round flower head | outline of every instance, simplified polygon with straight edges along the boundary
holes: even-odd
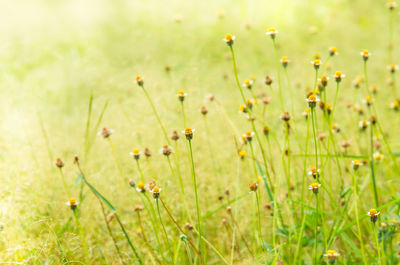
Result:
[[[187,140],[192,140],[193,136],[193,134],[195,130],[188,127],[187,128],[186,127],[184,131],[181,132],[185,134]]]
[[[223,39],[226,43],[228,46],[232,46],[234,42],[235,38],[235,36],[232,36],[234,35],[227,33],[229,34],[226,34],[224,39]]]
[[[238,153],[240,159],[244,159],[246,155],[246,151],[244,150],[240,150]]]
[[[370,53],[367,49],[364,49],[364,50],[360,52],[360,54],[363,58],[364,61],[367,61],[371,54]]]
[[[345,76],[341,71],[336,71],[334,77],[336,81],[336,82],[340,82]]]
[[[249,191],[252,192],[256,192],[258,188],[258,184],[256,183],[250,183],[249,186]]]
[[[309,189],[313,191],[312,192],[315,194],[318,194],[319,190],[319,188],[321,185],[321,184],[314,182],[316,183],[311,183],[313,184],[309,185]]]
[[[266,35],[269,35],[272,39],[276,39],[275,38],[278,33],[278,29],[277,31],[275,28],[270,28],[268,29],[267,30]]]
[[[247,113],[247,109],[245,105],[243,104],[239,106],[239,110],[240,112]]]
[[[319,175],[320,169],[315,169],[317,168],[310,167],[309,172],[308,170],[308,175],[313,176],[314,179]]]
[[[161,189],[157,187],[155,187],[150,191],[153,195],[153,198],[156,199],[158,199],[160,196]]]
[[[381,153],[377,152],[373,154],[373,156],[376,163],[380,163],[384,158],[384,157]]]
[[[335,260],[341,255],[335,250],[327,250],[327,251],[324,255],[326,258],[327,256],[328,262],[329,264],[333,264],[337,261]]]
[[[139,149],[136,148],[131,151],[133,152],[128,153],[132,156],[134,156],[132,157],[136,160],[140,159],[140,157],[141,153]]]
[[[396,111],[400,110],[399,109],[399,106],[400,104],[398,100],[395,100],[395,101],[391,103],[391,108]]]
[[[170,138],[174,141],[176,141],[180,138],[178,133],[175,129],[171,134]]]
[[[209,93],[205,95],[205,98],[206,100],[211,102],[214,101],[215,97],[214,94],[210,93]]]
[[[141,204],[136,204],[134,208],[135,213],[136,212],[139,212],[143,210],[144,208],[145,207]]]
[[[342,129],[338,126],[340,125],[334,124],[333,124],[331,128],[334,133],[339,133],[341,130]]]
[[[156,188],[156,183],[153,179],[152,181],[148,182],[146,186],[147,186],[148,190],[151,191],[155,186]]]
[[[333,46],[329,48],[329,52],[330,56],[333,56],[338,54],[338,49],[335,47]]]
[[[329,77],[325,76],[320,76],[322,77],[318,80],[320,81],[322,86],[325,87],[326,87],[328,83]]]
[[[315,108],[317,103],[320,100],[313,94],[309,96],[306,100],[307,101],[310,108]]]
[[[328,103],[326,104],[325,105],[325,109],[328,115],[330,115],[332,111],[332,106]]]
[[[251,88],[253,84],[253,80],[249,79],[245,80],[243,84],[242,85],[242,86],[247,88],[250,89],[251,89]]]
[[[283,66],[283,67],[287,67],[287,66],[290,61],[287,56],[282,56],[280,60]]]
[[[129,187],[134,187],[132,188],[136,187],[136,184],[134,180],[133,179],[129,179],[128,184],[131,186]]]
[[[172,147],[171,147],[167,145],[162,145],[164,146],[160,149],[160,153],[164,155],[164,156],[168,156],[172,154],[173,152],[173,151]]]
[[[315,69],[318,70],[320,66],[322,63],[320,59],[315,59],[310,63],[312,63]]]
[[[135,79],[136,81],[139,86],[143,86],[144,82],[143,78],[142,77],[138,75],[138,77],[137,75]]]
[[[204,105],[202,105],[200,109],[200,113],[204,115],[206,115],[208,112],[208,110],[206,106]]]
[[[65,204],[67,205],[73,210],[75,210],[78,204],[78,203],[74,198],[70,198],[68,202]]]
[[[105,138],[105,139],[110,137],[113,134],[114,130],[106,128],[105,126],[101,131],[98,132],[98,135],[104,136],[102,137]]]
[[[251,99],[246,99],[246,104],[249,109],[252,109],[253,105],[256,104],[256,101],[255,101]]]
[[[309,116],[310,110],[311,109],[307,108],[302,112],[304,113],[302,113],[306,120],[307,120]]]
[[[144,151],[144,156],[145,154],[146,158],[150,158],[152,155],[150,149],[146,147]]]
[[[358,160],[352,160],[352,165],[354,170],[356,170],[361,166],[364,164],[360,161]]]
[[[248,131],[242,136],[245,137],[247,141],[251,142],[254,135],[254,132]]]
[[[379,212],[375,209],[370,209],[368,212],[368,216],[370,216],[371,222],[375,223],[377,220],[380,213],[381,212]]]
[[[284,121],[286,122],[290,122],[289,121],[291,118],[291,116],[289,112],[285,111],[281,116],[280,118]]]
[[[341,142],[341,146],[346,149],[350,147],[351,145],[351,140],[345,140]]]
[[[243,144],[247,144],[247,137],[244,135],[243,135],[239,138],[241,138]]]
[[[390,9],[388,10],[393,10],[397,7],[397,3],[393,1],[389,1],[387,4],[387,7]]]
[[[262,99],[264,104],[267,105],[271,102],[271,98],[266,96],[267,97],[263,97],[263,99]]]
[[[268,75],[266,75],[264,81],[265,84],[267,85],[271,85],[273,81],[271,77]]]
[[[184,101],[184,100],[187,95],[183,90],[179,90],[177,93],[178,98],[180,101]]]
[[[55,165],[59,168],[60,168],[64,167],[64,163],[61,159],[61,158],[58,157],[56,160]]]
[[[370,122],[366,120],[363,120],[359,122],[359,126],[361,130],[365,130],[368,126],[370,123]]]
[[[145,188],[145,184],[143,182],[139,182],[136,186],[136,189],[138,192],[145,193],[146,189]]]
[[[263,129],[264,136],[265,134],[266,136],[270,134],[269,133],[270,130],[268,126],[264,126]]]
[[[378,90],[377,85],[372,85],[371,88],[371,92],[374,94],[376,94]]]
[[[372,105],[372,100],[371,96],[368,96],[363,100],[363,104],[364,102],[368,107]]]
[[[391,65],[387,66],[387,68],[391,73],[395,73],[398,69],[399,71],[399,66],[396,64],[389,64]]]

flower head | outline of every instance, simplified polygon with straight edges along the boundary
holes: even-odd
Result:
[[[320,66],[322,63],[320,59],[315,59],[310,63],[312,63],[315,69],[318,70]]]
[[[251,88],[253,84],[253,80],[249,79],[247,79],[243,82],[242,86],[247,88],[250,89],[251,89]]]
[[[78,202],[74,199],[76,198],[70,198],[68,202],[65,204],[67,205],[73,210],[75,210],[78,204]]]
[[[333,56],[338,54],[338,49],[334,46],[333,46],[329,48],[329,52],[330,56]]]
[[[181,132],[185,134],[187,140],[192,140],[193,136],[193,134],[195,130],[188,127],[187,128],[186,127],[184,131]]]
[[[246,155],[246,151],[244,150],[240,150],[238,153],[240,159],[244,159]]]
[[[314,182],[316,183],[311,183],[313,184],[309,185],[309,189],[313,191],[312,192],[315,194],[318,194],[319,190],[319,188],[321,185],[321,184]]]
[[[325,87],[326,87],[328,83],[329,77],[325,76],[320,76],[322,77],[318,80],[320,81],[322,86]]]
[[[145,184],[143,182],[139,182],[136,186],[136,189],[138,192],[145,193],[146,189],[145,188]]]
[[[286,122],[290,122],[289,121],[291,118],[291,116],[289,112],[285,111],[281,116],[281,119]]]
[[[400,110],[399,109],[399,104],[400,106],[399,100],[396,100],[391,103],[391,108],[396,111]]]
[[[133,152],[128,153],[136,160],[139,160],[140,158],[140,156],[142,153],[139,149],[135,148],[131,151]]]
[[[336,81],[336,82],[340,82],[345,76],[341,71],[336,71],[334,77]]]
[[[184,100],[187,95],[183,90],[179,90],[177,93],[178,98],[180,101],[184,101]]]
[[[142,77],[138,75],[138,77],[137,75],[135,79],[136,81],[139,86],[143,86],[144,82],[143,78]]]
[[[160,196],[161,189],[157,187],[155,187],[150,191],[153,195],[153,198],[157,200]]]
[[[290,61],[287,56],[282,56],[280,60],[283,66],[283,67],[287,67],[287,66]]]
[[[254,135],[254,132],[250,131],[248,131],[242,136],[245,137],[247,141],[251,142]]]
[[[354,170],[356,170],[361,166],[364,164],[359,160],[352,160],[352,165]]]
[[[234,35],[227,33],[229,34],[226,34],[224,39],[223,39],[226,43],[228,46],[232,46],[234,42],[235,38],[235,36],[232,36]]]
[[[202,105],[200,109],[200,113],[204,115],[206,115],[208,112],[208,110],[206,106],[204,105]]]
[[[363,101],[368,107],[372,105],[372,100],[371,96],[367,96]]]
[[[338,124],[333,124],[331,127],[331,128],[334,133],[338,133],[342,130],[341,129]]]
[[[278,30],[275,29],[277,28],[271,28],[267,29],[266,35],[268,35],[272,38],[270,39],[275,39],[276,35],[278,34]]]
[[[317,103],[320,100],[313,94],[309,96],[306,100],[307,101],[310,108],[315,108]]]
[[[384,159],[384,155],[380,154],[382,153],[376,152],[373,156],[375,161],[377,162],[375,163],[379,163]]]
[[[273,81],[271,77],[268,75],[266,75],[264,81],[265,84],[267,85],[271,85]]]
[[[164,156],[168,156],[172,154],[173,152],[173,151],[172,147],[171,147],[167,145],[162,145],[164,146],[160,149],[160,153],[164,155]]]
[[[314,179],[319,175],[320,169],[317,169],[313,167],[310,167],[309,172],[308,170],[308,175],[313,176]]]
[[[256,183],[250,183],[249,186],[249,191],[252,192],[256,192],[258,188],[258,184]]]
[[[368,216],[370,216],[371,222],[375,223],[377,220],[380,213],[381,212],[379,212],[375,209],[370,209],[368,212]]]
[[[366,120],[363,120],[359,122],[359,126],[361,130],[365,130],[368,126],[370,123],[370,122]]]
[[[59,168],[60,168],[64,167],[64,163],[60,157],[59,156],[56,160],[55,165]]]
[[[136,187],[136,184],[134,180],[133,179],[129,179],[128,184],[131,186],[129,187],[134,187],[132,188]]]
[[[178,133],[175,129],[171,134],[170,138],[174,141],[176,141],[180,138]]]
[[[360,54],[363,58],[364,61],[367,61],[371,54],[367,49],[364,49],[364,50],[360,52]]]
[[[239,111],[245,113],[247,113],[247,107],[243,104],[239,106]]]
[[[329,264],[333,264],[337,261],[335,260],[341,255],[335,250],[327,250],[327,252],[323,255],[328,258],[328,262]]]
[[[391,64],[387,66],[387,68],[391,73],[395,73],[398,69],[399,71],[399,66],[396,64]]]
[[[389,1],[387,4],[387,8],[388,6],[389,10],[392,10],[396,8],[397,7],[397,3],[393,1]]]
[[[102,137],[105,138],[105,139],[110,137],[114,132],[114,130],[106,128],[105,126],[101,131],[98,132],[98,135],[104,136]]]

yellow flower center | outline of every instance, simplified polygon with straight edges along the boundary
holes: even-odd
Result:
[[[310,95],[308,99],[308,101],[312,102],[316,102],[316,96],[314,95]]]
[[[140,76],[136,76],[136,81],[138,81],[142,80],[142,77]]]
[[[140,182],[137,184],[137,188],[141,190],[143,190],[145,186],[146,185],[142,182]]]
[[[139,149],[135,149],[137,148],[133,149],[132,153],[136,155],[139,154],[140,150],[139,152]]]
[[[363,55],[369,55],[369,51],[366,49],[365,49],[362,51]]]
[[[192,133],[192,129],[190,128],[185,128],[185,134],[191,134]]]
[[[312,183],[311,186],[312,189],[316,189],[319,188],[319,184],[317,183]]]
[[[245,79],[244,84],[248,86],[249,85],[251,84],[250,80],[246,80]]]
[[[232,41],[233,37],[231,34],[226,34],[225,39],[227,41]]]
[[[342,76],[342,72],[340,71],[336,71],[335,74],[336,77],[341,77]]]
[[[245,150],[241,150],[240,152],[239,150],[239,155],[240,157],[244,157],[246,155],[246,151]]]
[[[269,28],[267,31],[267,32],[272,33],[276,32],[276,29],[274,28]]]
[[[369,212],[370,215],[373,216],[377,215],[377,210],[375,209],[370,209]]]
[[[159,193],[160,191],[158,187],[154,187],[156,188],[153,188],[153,192],[155,193]]]
[[[282,62],[287,62],[288,61],[288,57],[287,56],[283,56],[281,59]]]
[[[320,59],[314,59],[313,64],[315,65],[319,65],[321,63]]]
[[[335,47],[331,47],[330,50],[331,53],[335,53],[339,50]]]
[[[69,201],[69,205],[72,206],[76,205],[76,200],[74,198],[70,198]]]
[[[180,96],[184,96],[185,92],[183,90],[179,90],[177,94]]]

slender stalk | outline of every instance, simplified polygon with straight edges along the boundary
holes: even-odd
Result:
[[[73,214],[75,218],[76,223],[78,232],[79,232],[81,241],[81,244],[84,250],[86,261],[87,264],[91,264],[90,258],[89,257],[89,253],[87,243],[85,238],[85,234],[80,222],[79,217],[76,211],[76,207],[74,210],[73,208]]]
[[[276,59],[277,80],[278,80],[279,96],[282,112],[284,109],[284,104],[282,90],[281,82],[280,71],[280,64],[279,59],[278,52],[275,39],[272,39],[273,45],[274,50]]]
[[[318,243],[318,225],[319,215],[318,211],[319,205],[319,197],[317,193],[315,195],[316,202],[315,217],[316,215],[315,222],[315,227],[314,234],[315,238],[314,245],[314,259],[313,257],[314,262],[313,264],[317,265],[318,263],[317,253]]]
[[[142,169],[141,170],[139,159],[135,159],[136,161],[137,166],[141,179],[142,182],[145,182],[144,175]]]
[[[123,172],[121,164],[118,157],[114,146],[112,142],[111,137],[107,137],[108,142],[109,141],[112,151],[113,155],[119,171],[121,179],[122,177],[123,179]]]
[[[171,260],[174,260],[171,250],[171,246],[169,240],[168,235],[167,233],[163,222],[162,219],[160,212],[159,204],[158,199],[154,200],[156,201],[157,210],[159,219],[160,222],[164,233],[164,235],[166,239],[167,246],[171,256]]]
[[[260,205],[259,196],[257,191],[255,191],[256,197],[257,210],[258,226],[258,230],[260,241],[262,246],[262,250],[265,251],[265,247],[263,238],[261,228],[261,220]]]
[[[312,121],[313,135],[314,140],[315,158],[315,167],[317,171],[318,169],[318,146],[317,142],[316,127],[316,114],[315,107],[314,107],[312,108],[311,109],[311,117]],[[319,181],[318,172],[317,174],[318,179]]]
[[[374,237],[376,248],[377,250],[379,263],[377,264],[381,265],[382,263],[381,253],[380,249],[380,245],[379,243],[377,231],[375,223],[372,224],[373,228]]]
[[[335,94],[334,103],[332,109],[331,115],[333,118],[333,114],[335,110],[336,106],[336,104],[338,96],[339,90],[339,86],[340,82],[336,82],[337,86],[336,84],[336,90]]]

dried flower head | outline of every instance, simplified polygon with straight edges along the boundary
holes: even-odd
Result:
[[[379,212],[375,209],[370,209],[368,212],[368,216],[370,216],[371,222],[375,223],[377,220],[380,213],[381,212]]]
[[[145,207],[141,204],[136,204],[134,208],[135,213],[136,212],[139,212],[143,210],[144,208]]]
[[[258,184],[256,183],[250,183],[249,186],[249,191],[252,192],[256,192],[258,187]]]
[[[160,153],[164,155],[165,156],[170,156],[173,152],[173,151],[172,147],[171,147],[167,145],[162,145],[164,146],[160,149]]]
[[[59,156],[56,160],[55,165],[59,168],[60,168],[64,167],[64,163]]]
[[[215,97],[212,93],[209,93],[205,95],[205,98],[206,100],[211,102],[214,101]]]
[[[136,184],[134,180],[133,179],[129,179],[128,181],[128,185],[129,183],[130,187],[134,187],[132,188],[136,187]]]
[[[146,147],[144,151],[145,152],[143,152],[146,157],[146,158],[150,158],[152,155],[150,149]]]
[[[178,133],[175,129],[171,134],[170,138],[174,141],[176,141],[180,138]]]
[[[192,140],[193,136],[193,134],[195,131],[195,130],[188,127],[183,131],[181,132],[184,133],[187,140]]]
[[[143,78],[142,77],[138,75],[138,77],[137,75],[135,79],[136,81],[139,86],[143,86],[144,82]]]
[[[74,199],[76,198],[70,198],[68,202],[65,204],[67,205],[73,210],[75,210],[78,204],[78,202]]]
[[[227,33],[229,34],[226,34],[224,39],[223,39],[226,43],[228,46],[232,46],[234,42],[235,38],[235,36],[232,36],[234,35]]]
[[[291,118],[291,116],[289,112],[285,111],[281,116],[280,118],[284,121],[287,122],[289,122]]]
[[[264,105],[268,105],[271,101],[271,98],[266,96],[267,97],[263,97],[263,100],[262,98]]]
[[[344,140],[341,142],[341,146],[346,149],[350,147],[351,145],[351,140]]]
[[[269,75],[266,75],[264,81],[265,84],[269,86],[272,84],[273,80]]]
[[[271,28],[267,29],[266,35],[268,35],[272,38],[270,39],[275,39],[276,35],[278,34],[278,30],[275,29],[277,28]]]
[[[101,131],[98,132],[98,135],[104,136],[102,137],[105,138],[105,139],[111,136],[114,132],[114,130],[106,128],[105,126]]]
[[[208,110],[206,106],[204,105],[202,105],[200,109],[200,113],[204,115],[206,115],[208,112]]]
[[[319,190],[319,188],[321,185],[321,184],[314,182],[316,183],[311,183],[313,184],[309,185],[309,189],[313,191],[312,192],[315,194],[318,194]]]

